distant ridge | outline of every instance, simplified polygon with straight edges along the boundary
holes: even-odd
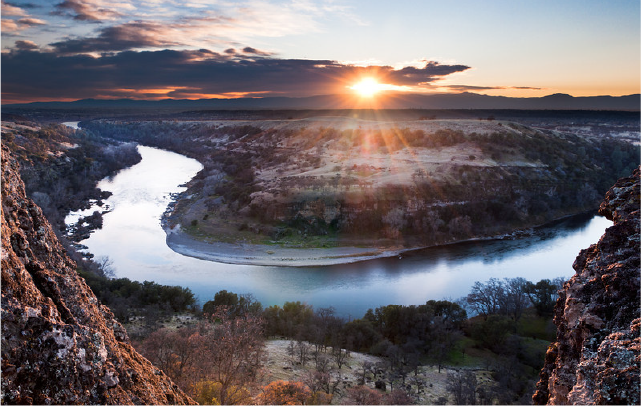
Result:
[[[413,94],[397,94],[388,96],[375,107],[387,109],[512,109],[535,110],[616,110],[639,111],[641,104],[641,94],[621,96],[600,96],[578,97],[560,93],[534,98],[517,98],[501,96],[492,96],[473,93],[460,93],[458,94],[433,94],[429,95]],[[188,100],[184,99],[144,100],[122,99],[113,100],[93,99],[84,99],[71,102],[39,102],[20,104],[6,104],[2,108],[41,109],[113,108],[219,109],[335,109],[372,108],[373,104],[352,95],[320,95],[308,97],[279,97]]]

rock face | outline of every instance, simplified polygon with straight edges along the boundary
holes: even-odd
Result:
[[[577,273],[565,285],[556,304],[554,321],[557,326],[557,341],[548,350],[543,370],[533,400],[538,404],[640,404],[640,365],[641,361],[640,314],[640,217],[640,171],[636,168],[632,177],[620,179],[607,193],[599,212],[614,221],[614,225],[606,230],[599,242],[581,251],[573,266]]]
[[[38,206],[26,197],[23,183],[19,176],[18,165],[3,145],[2,150],[2,206],[1,210],[2,246],[1,262],[2,304],[2,404],[193,404],[193,400],[184,394],[167,376],[134,350],[124,329],[106,306],[101,305],[83,279],[77,275],[74,263],[69,259]]]

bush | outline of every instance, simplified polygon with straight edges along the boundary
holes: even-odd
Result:
[[[160,285],[154,282],[146,281],[142,283],[125,278],[110,279],[104,276],[98,275],[83,268],[79,268],[78,272],[85,280],[101,303],[113,308],[115,314],[120,316],[119,321],[128,322],[128,314],[149,306],[156,306],[165,311],[181,312],[192,309],[196,302],[193,292],[188,288],[177,286]],[[129,312],[123,312],[123,305],[129,308]]]

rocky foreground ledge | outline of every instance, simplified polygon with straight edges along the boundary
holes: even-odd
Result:
[[[641,325],[640,294],[640,172],[638,167],[631,177],[620,179],[608,192],[599,210],[601,214],[614,221],[614,225],[606,230],[599,242],[580,252],[573,265],[576,273],[565,285],[556,304],[554,321],[557,326],[557,340],[547,351],[545,363],[533,400],[537,404],[640,404]]]
[[[167,376],[134,350],[124,329],[115,319],[111,311],[100,303],[81,277],[76,273],[75,264],[69,259],[39,207],[26,197],[23,183],[19,176],[18,165],[3,145],[2,150],[2,202],[1,213],[2,245],[1,263],[2,319],[2,352],[1,403],[6,404],[194,404],[193,400],[184,394]]]

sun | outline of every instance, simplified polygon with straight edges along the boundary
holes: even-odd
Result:
[[[372,97],[376,94],[381,91],[383,86],[375,79],[370,77],[371,78],[364,78],[359,82],[350,87],[350,88],[358,93],[362,97]]]

